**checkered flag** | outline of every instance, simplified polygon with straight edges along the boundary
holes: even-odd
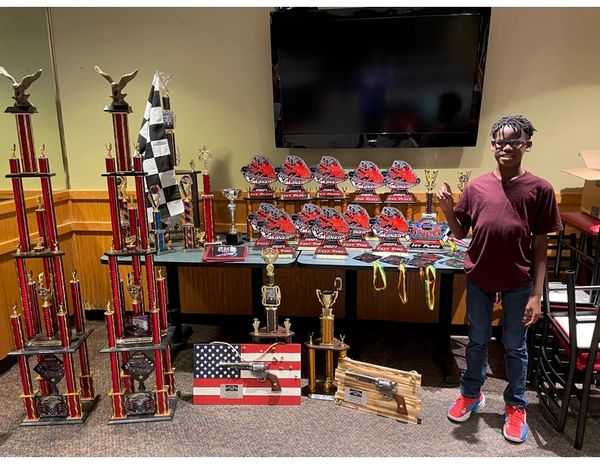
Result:
[[[159,208],[162,222],[170,222],[169,218],[182,214],[184,210],[176,180],[175,172],[166,134],[161,105],[159,73],[155,73],[144,114],[144,118],[138,139],[139,151],[143,158],[143,169],[147,173],[145,177],[146,191],[148,192],[151,186],[157,185],[160,192],[160,199]],[[146,198],[147,213],[149,222],[153,222],[151,202]]]

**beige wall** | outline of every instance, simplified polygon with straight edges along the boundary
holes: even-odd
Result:
[[[127,88],[128,100],[136,112],[129,118],[133,141],[137,132],[154,69],[165,71],[173,75],[172,92],[173,109],[177,112],[177,137],[185,167],[201,145],[207,144],[218,158],[213,167],[215,188],[230,186],[247,187],[238,169],[254,154],[263,153],[278,164],[289,151],[274,148],[270,77],[269,10],[264,8],[201,8],[143,9],[52,8],[58,71],[72,184],[74,189],[99,189],[105,186],[100,174],[103,170],[104,144],[112,139],[111,118],[101,110],[110,101],[108,84],[92,70],[96,63],[114,77],[139,68],[139,75]],[[526,168],[550,180],[558,191],[583,185],[580,180],[559,172],[563,168],[583,165],[577,154],[582,149],[600,148],[598,137],[600,90],[600,8],[493,8],[479,139],[476,147],[461,149],[296,150],[311,165],[327,152],[337,156],[347,168],[354,168],[362,158],[372,159],[385,168],[394,158],[406,159],[417,169],[441,168],[439,178],[456,184],[456,169],[470,169],[476,175],[492,169],[495,164],[489,150],[489,127],[499,116],[510,113],[524,113],[538,129],[533,150],[524,162]],[[164,35],[157,37],[154,29],[145,25],[162,23]],[[415,191],[425,191],[422,184]]]
[[[35,147],[46,144],[46,155],[49,159],[51,168],[56,174],[52,181],[55,190],[66,188],[65,178],[58,126],[53,74],[51,64],[50,49],[44,8],[0,8],[0,64],[19,82],[24,75],[30,74],[41,68],[43,72],[39,79],[31,85],[27,92],[31,95],[30,102],[39,110],[32,118]],[[11,154],[13,143],[18,145],[18,141],[14,115],[3,113],[0,116],[0,173],[8,172],[8,159]],[[0,76],[0,112],[14,104],[11,82],[3,76]],[[39,183],[32,180],[25,182],[25,189],[39,190]],[[10,181],[0,174],[0,190],[10,188]]]

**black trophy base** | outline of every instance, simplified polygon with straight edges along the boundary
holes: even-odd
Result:
[[[37,113],[37,108],[33,106],[18,106],[14,105],[16,106],[7,107],[4,112],[6,113],[17,114],[32,114]]]
[[[239,245],[242,243],[239,238],[239,235],[236,233],[226,233],[225,236],[225,240],[227,245]]]
[[[92,400],[81,400],[82,412],[82,417],[77,419],[70,419],[66,417],[44,417],[34,421],[27,420],[23,420],[20,425],[23,427],[38,426],[61,425],[68,425],[83,424],[92,410],[93,410],[99,400],[100,395],[96,395]]]
[[[111,104],[104,107],[104,111],[114,113],[133,113],[133,112],[132,108],[128,105],[117,105]]]
[[[306,396],[312,399],[321,400],[332,401],[335,399],[335,395],[337,388],[335,385],[331,384],[329,388],[325,388],[326,383],[324,379],[316,382],[316,387],[314,391],[310,391],[309,385],[307,385],[301,389],[302,395]]]
[[[110,419],[108,422],[109,425],[122,424],[126,424],[146,422],[169,421],[173,419],[178,401],[180,393],[179,390],[176,395],[177,396],[169,397],[169,406],[170,414],[162,416],[158,416],[154,414],[138,415],[134,415],[128,416],[122,419]]]

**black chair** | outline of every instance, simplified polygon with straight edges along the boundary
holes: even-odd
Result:
[[[582,448],[590,393],[595,373],[600,372],[600,359],[597,355],[600,338],[600,322],[598,304],[582,306],[576,305],[575,291],[587,291],[594,295],[600,286],[575,286],[575,273],[567,270],[567,305],[555,305],[550,302],[548,285],[545,285],[543,304],[544,309],[541,340],[536,348],[535,364],[533,376],[533,384],[538,396],[543,411],[556,430],[560,432],[564,431],[571,398],[575,394],[579,399],[579,408],[576,412],[577,424],[574,446],[577,450]]]

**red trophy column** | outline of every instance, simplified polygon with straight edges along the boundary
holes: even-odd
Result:
[[[212,154],[205,145],[200,151],[198,156],[204,165],[204,169],[202,175],[203,192],[201,196],[203,205],[203,209],[205,226],[205,243],[215,243],[215,238],[213,214],[213,201],[214,195],[211,193],[210,178],[208,171],[208,163],[212,158]]]
[[[121,386],[120,375],[120,370],[117,352],[110,352],[109,355],[111,368],[112,390],[108,393],[112,398],[112,419],[122,419],[126,417],[124,401],[124,392]],[[116,341],[114,319],[114,312],[109,303],[104,314],[107,332],[108,348],[116,348]]]
[[[33,391],[28,361],[27,357],[23,354],[18,356],[19,371],[21,379],[23,391],[21,397],[24,403],[26,414],[26,421],[37,421],[39,418],[35,404],[35,392]],[[12,332],[16,350],[21,350],[25,349],[21,319],[16,310],[16,304],[13,308],[13,314],[10,316]]]
[[[95,395],[94,390],[94,386],[89,363],[89,358],[86,344],[81,344],[78,349],[79,353],[81,373],[80,376],[80,384],[82,391],[83,400],[93,399]],[[80,282],[77,277],[77,272],[73,271],[70,283],[71,293],[73,304],[73,311],[75,323],[75,329],[77,334],[82,334],[85,330],[85,320],[83,312]]]

